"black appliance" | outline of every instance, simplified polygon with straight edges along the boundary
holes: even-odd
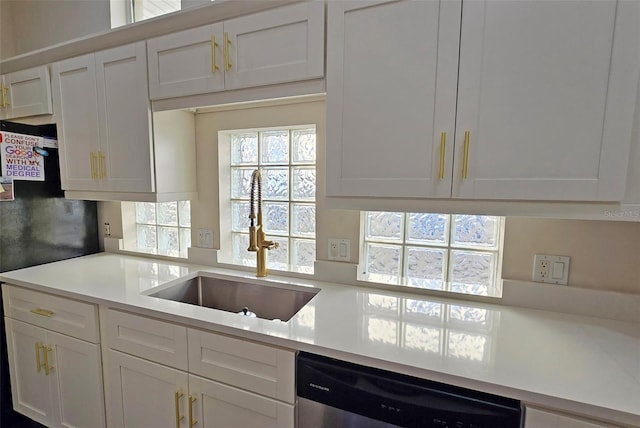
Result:
[[[407,427],[438,428],[522,428],[522,404],[516,400],[359,365],[312,354],[300,352],[297,358],[297,427],[327,428],[341,427],[358,428]]]
[[[4,272],[98,252],[99,248],[97,213],[97,202],[65,200],[60,180],[58,149],[46,148],[48,155],[41,157],[44,161],[45,181],[14,181],[15,200],[11,201],[0,201],[0,272]],[[1,327],[0,348],[0,426],[10,428],[38,427],[42,426],[13,411],[12,406],[3,309],[0,304]],[[55,124],[35,126],[4,121],[0,121],[0,131],[54,138],[57,138]]]

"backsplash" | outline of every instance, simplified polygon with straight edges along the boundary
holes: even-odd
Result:
[[[503,265],[503,279],[531,281],[533,256],[537,253],[571,256],[571,260],[568,285],[593,289],[640,294],[640,223],[601,221],[567,220],[515,217],[507,217],[505,231]]]

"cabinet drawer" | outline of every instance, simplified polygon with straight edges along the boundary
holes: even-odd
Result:
[[[188,329],[189,355],[189,371],[193,373],[263,395],[294,404],[294,381],[295,353],[290,351],[193,329]]]
[[[55,296],[50,294],[35,291],[9,285],[3,283],[3,300],[5,316],[19,320],[80,339],[94,343],[99,343],[99,335],[97,306],[92,304]]]
[[[182,370],[187,370],[187,328],[166,322],[109,309],[106,313],[106,334],[108,347],[114,349]]]

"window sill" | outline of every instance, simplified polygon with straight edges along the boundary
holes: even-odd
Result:
[[[417,291],[421,291],[441,293],[457,297],[464,296],[471,296],[483,298],[502,298],[502,281],[494,281],[490,284],[486,285],[453,283],[447,281],[425,280],[422,281],[414,278],[409,278],[390,275],[359,273],[357,280],[363,282],[368,283],[379,284],[391,287],[402,287],[412,292]],[[472,290],[477,290],[482,288],[486,288],[485,292],[470,292],[458,291],[463,289]]]

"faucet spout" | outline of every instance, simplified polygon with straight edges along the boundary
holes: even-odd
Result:
[[[260,171],[257,169],[252,172],[250,195],[250,212],[249,217],[250,221],[249,234],[249,244],[248,251],[256,252],[257,262],[257,271],[256,276],[263,277],[267,276],[266,261],[266,251],[272,249],[278,248],[277,242],[266,239],[266,235],[263,229],[262,210],[262,180]]]

